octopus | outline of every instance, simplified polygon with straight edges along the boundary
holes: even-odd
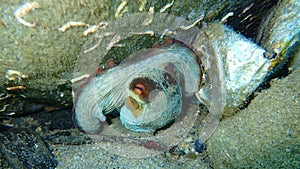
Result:
[[[190,23],[181,18],[161,13],[142,13],[124,17],[108,25],[106,30],[99,30],[85,46],[75,68],[75,78],[88,74],[93,74],[83,80],[74,82],[73,87],[74,95],[74,109],[78,126],[105,149],[120,155],[135,157],[144,157],[156,155],[173,147],[186,135],[193,125],[197,116],[197,104],[203,104],[208,108],[209,112],[199,133],[197,143],[207,141],[218,126],[220,120],[226,113],[235,112],[270,73],[270,69],[273,60],[265,57],[266,50],[221,23],[223,22],[209,24],[200,29],[195,26],[203,17],[195,22]],[[150,30],[162,38],[166,38],[165,42],[153,44],[152,48],[140,50],[128,56],[118,65],[114,63],[113,59],[107,60],[105,65],[99,66],[107,52],[115,48],[114,44],[134,35],[145,35]],[[110,121],[109,115],[117,111],[120,124],[130,133],[124,134],[113,127],[116,123]],[[146,137],[134,135],[134,133],[152,133]],[[115,36],[102,36],[113,30]],[[151,21],[143,24],[150,15]]]

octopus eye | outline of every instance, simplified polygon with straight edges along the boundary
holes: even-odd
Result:
[[[134,91],[135,93],[139,95],[143,95],[145,91],[145,86],[142,84],[137,83],[135,86]]]
[[[156,83],[152,80],[148,78],[135,78],[130,84],[130,85],[129,89],[135,94],[139,97],[139,99],[143,101],[148,103],[149,101],[149,96],[150,94],[153,90],[158,88]]]

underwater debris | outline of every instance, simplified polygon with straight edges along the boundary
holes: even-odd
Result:
[[[143,26],[147,26],[152,23],[153,19],[154,10],[154,6],[150,7],[149,10],[148,15],[149,15],[144,21],[141,25]]]
[[[6,90],[10,91],[15,90],[24,90],[27,88],[24,86],[15,86],[11,87],[7,87]]]
[[[163,7],[161,8],[159,12],[162,13],[164,12],[173,5],[174,1],[175,0],[171,0],[173,1],[167,4]]]
[[[121,2],[117,9],[116,13],[115,14],[115,18],[121,18],[124,14],[124,13],[128,11],[128,7],[124,7],[127,5],[127,1],[125,0],[126,1]]]
[[[117,33],[113,32],[106,32],[102,34],[98,37],[98,40],[96,44],[83,52],[86,53],[90,52],[94,50],[100,45],[103,38],[110,36],[113,36]],[[108,47],[110,46],[109,44]]]
[[[121,36],[117,34],[115,34],[112,39],[111,41],[106,48],[108,50],[110,50],[113,46],[114,48],[114,44],[115,45],[121,40]]]
[[[62,32],[65,32],[66,30],[71,28],[72,27],[85,26],[89,26],[89,25],[83,22],[77,21],[69,21],[69,22],[61,26],[58,30]]]
[[[147,0],[139,0],[139,1],[141,4],[139,8],[140,13],[141,12],[145,9],[145,5],[147,4]]]
[[[180,29],[186,30],[190,29],[195,26],[198,22],[202,21],[205,15],[203,14],[201,15],[200,15],[199,19],[198,19],[190,25],[186,26],[183,25],[179,27],[182,28]]]
[[[226,14],[221,20],[222,24],[223,23],[227,22],[227,19],[232,16],[234,16],[234,12],[230,12]]]
[[[102,21],[104,22],[100,22],[100,23],[96,25],[92,25],[87,28],[89,29],[86,29],[83,33],[84,36],[88,36],[87,35],[95,32],[99,29],[102,28],[100,29],[105,29],[108,24],[108,22]]]
[[[33,27],[37,25],[34,23],[30,23],[24,20],[23,17],[26,15],[30,12],[36,9],[36,8],[40,8],[39,4],[36,2],[27,2],[24,4],[15,11],[15,15],[18,21],[22,24],[29,27]]]

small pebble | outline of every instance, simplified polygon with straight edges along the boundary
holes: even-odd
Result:
[[[195,150],[199,153],[203,152],[205,149],[206,148],[205,145],[201,140],[197,139],[195,142]]]
[[[192,141],[192,139],[193,138],[189,137],[185,139],[184,138],[184,142],[188,143]]]

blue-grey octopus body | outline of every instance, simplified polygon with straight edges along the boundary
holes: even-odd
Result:
[[[133,157],[144,157],[159,154],[163,150],[169,149],[178,143],[187,133],[193,124],[197,115],[195,108],[191,111],[190,97],[196,96],[201,103],[207,106],[209,111],[198,137],[203,143],[209,138],[217,127],[223,114],[229,114],[242,105],[247,98],[264,80],[274,67],[274,59],[266,58],[266,50],[218,22],[208,24],[200,30],[196,27],[187,27],[188,22],[183,19],[168,14],[156,14],[142,13],[129,16],[112,23],[103,31],[99,31],[85,47],[83,54],[78,61],[75,70],[75,77],[85,74],[90,74],[96,69],[111,46],[111,41],[118,37],[125,39],[133,35],[154,34],[171,37],[181,43],[173,43],[162,47],[143,50],[135,53],[124,60],[121,64],[85,81],[86,85],[74,84],[73,89],[76,93],[75,105],[76,119],[80,127],[104,148],[117,154]],[[153,132],[175,121],[172,125],[160,133],[151,137],[137,137],[124,135],[113,129],[106,123],[106,115],[116,109],[120,111],[120,122],[131,131]],[[144,24],[145,18],[150,18],[151,22]]]

